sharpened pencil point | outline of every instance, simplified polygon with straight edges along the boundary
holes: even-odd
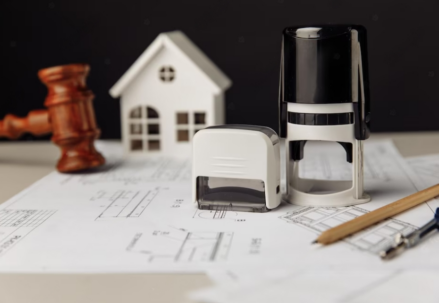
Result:
[[[314,240],[311,244],[317,244],[318,242],[318,240]]]

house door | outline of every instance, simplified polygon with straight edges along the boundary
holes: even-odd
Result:
[[[143,106],[139,106],[134,108],[130,111],[128,119],[129,123],[129,145],[130,151],[160,151],[160,130],[159,115],[157,111],[153,108],[148,106],[144,107]]]

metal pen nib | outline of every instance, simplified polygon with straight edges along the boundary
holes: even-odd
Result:
[[[395,242],[392,246],[387,249],[380,252],[380,257],[385,260],[388,260],[393,258],[403,252],[407,247],[406,243],[405,238],[402,234],[398,233],[395,237]]]
[[[420,228],[405,236],[400,233],[396,234],[394,243],[390,247],[385,250],[381,251],[380,254],[381,258],[385,260],[391,259],[404,251],[408,248],[410,248],[418,244],[425,237],[434,231],[439,229],[439,208],[437,208],[436,213],[434,219],[429,222]]]

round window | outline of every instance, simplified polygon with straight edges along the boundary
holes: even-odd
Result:
[[[174,80],[175,76],[175,71],[173,67],[169,66],[165,66],[160,69],[159,74],[160,79],[164,82],[170,82]]]

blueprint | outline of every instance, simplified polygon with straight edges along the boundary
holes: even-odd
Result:
[[[278,208],[267,213],[255,213],[237,212],[224,206],[209,210],[199,210],[193,202],[191,195],[191,157],[148,157],[144,159],[123,160],[120,145],[112,143],[99,142],[99,149],[105,154],[108,163],[105,167],[86,174],[62,174],[53,172],[0,206],[0,272],[202,272],[239,266],[259,264],[269,267],[288,264],[292,267],[307,269],[324,266],[353,266],[360,263],[378,267],[383,263],[375,254],[398,232],[410,232],[431,219],[434,205],[430,201],[349,239],[324,248],[310,245],[319,232],[413,193],[425,186],[403,159],[390,141],[370,141],[365,144],[365,189],[373,197],[371,202],[353,207],[339,208],[309,208],[284,203]],[[306,147],[301,174],[307,178],[349,179],[350,164],[346,162],[344,150],[336,144],[323,147],[311,141]],[[392,263],[391,268],[439,266],[437,259],[430,256],[439,253],[439,244],[433,237],[429,242],[409,253],[417,255],[416,261],[404,256]]]
[[[230,249],[232,244],[233,236],[233,232],[188,232],[180,230],[154,230],[151,234],[147,235],[141,233],[137,233],[127,247],[127,251],[130,252],[143,254],[148,257],[148,262],[205,262],[226,261]]]
[[[366,265],[359,262],[355,264],[336,264],[330,261],[317,267],[310,263],[305,266],[281,266],[273,264],[269,266],[242,266],[208,271],[209,276],[217,286],[193,293],[191,297],[195,301],[215,303],[249,302],[254,303],[271,301],[278,302],[289,302],[293,299],[299,302],[332,302],[349,303],[382,302],[439,302],[439,290],[435,283],[439,278],[439,272],[434,255],[439,253],[439,238],[437,234],[425,240],[419,247],[408,251],[393,261],[374,265],[368,260]],[[439,206],[438,201],[434,199],[404,215],[405,221],[392,218],[347,238],[343,242],[358,251],[375,254],[382,248],[388,245],[396,232],[406,234],[417,228],[408,222],[417,215],[427,214]],[[358,206],[331,208],[299,207],[280,216],[280,220],[316,234],[368,212],[365,208],[367,204]],[[409,176],[415,175],[419,178],[412,178],[413,186],[420,190],[439,183],[439,154],[406,159],[412,171],[406,170]],[[384,181],[389,179],[384,174],[387,170],[375,170],[374,174],[369,173],[365,176],[376,176]],[[419,259],[428,259],[432,265],[418,263]],[[317,174],[304,169],[303,174]],[[339,176],[343,176],[344,169],[339,169]],[[412,266],[408,266],[408,261],[413,262]]]
[[[341,207],[337,208],[323,207],[301,207],[280,217],[282,219],[289,223],[293,223],[301,226],[315,233],[316,237],[321,233],[329,229],[365,214],[369,211],[357,206],[351,207]],[[399,233],[406,236],[418,228],[410,223],[395,219],[388,219],[372,227],[359,232],[354,235],[344,239],[344,241],[361,250],[367,251],[375,254],[379,254],[383,250],[389,247],[393,243],[395,236]]]

